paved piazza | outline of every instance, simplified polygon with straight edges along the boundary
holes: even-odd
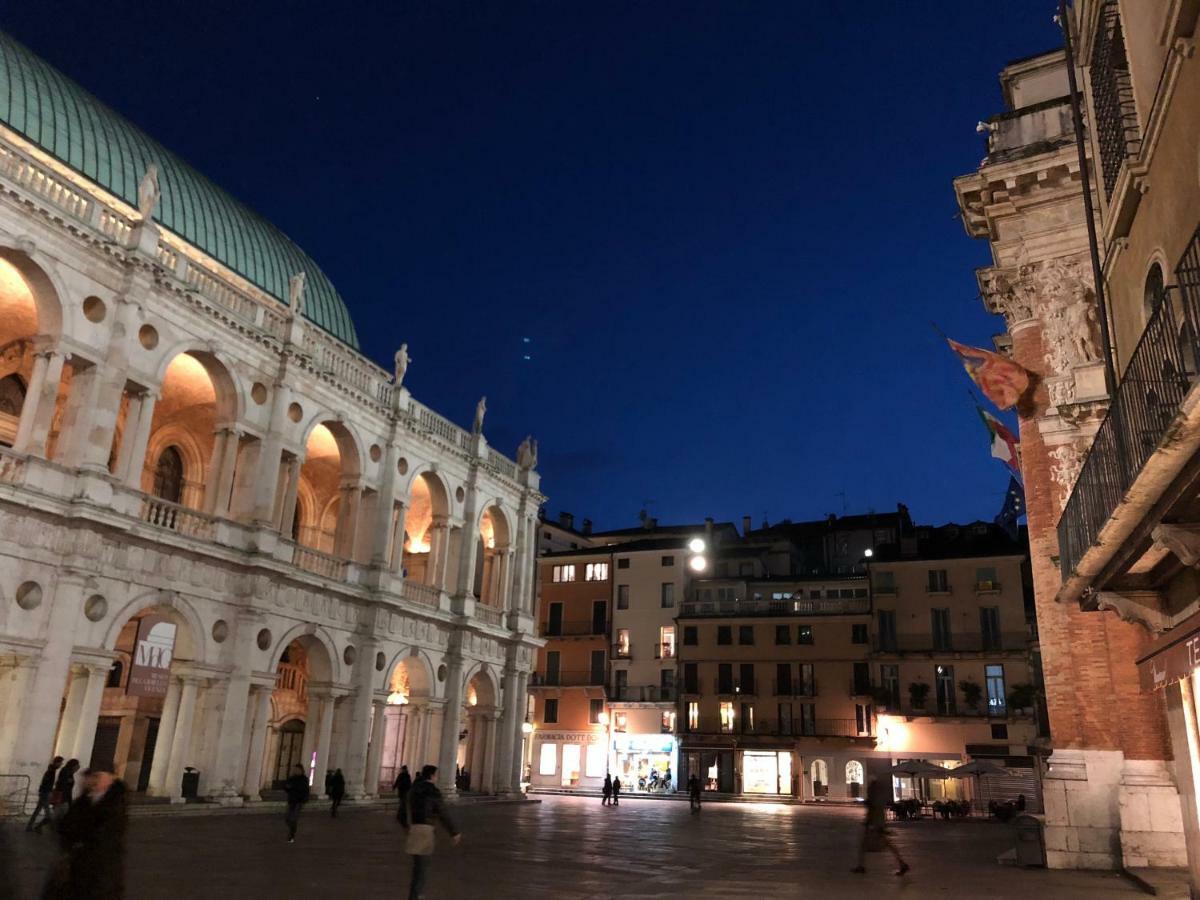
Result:
[[[456,848],[441,840],[427,894],[428,898],[733,897],[859,896],[865,890],[882,896],[1112,899],[1140,894],[1119,875],[1070,871],[1023,870],[995,865],[993,859],[1010,844],[1009,829],[992,824],[928,821],[896,827],[897,840],[914,868],[905,879],[894,878],[886,855],[873,856],[868,876],[850,874],[861,815],[854,809],[710,803],[696,816],[681,802],[624,800],[618,809],[603,809],[598,799],[548,797],[542,804],[476,806],[461,811],[464,842]],[[392,815],[379,810],[346,812],[335,821],[315,806],[304,813],[296,845],[287,845],[281,815],[240,815],[134,819],[130,825],[128,889],[129,898],[405,897],[409,865]],[[10,850],[37,847],[36,854],[24,854],[21,874],[27,897],[51,838],[6,831]]]

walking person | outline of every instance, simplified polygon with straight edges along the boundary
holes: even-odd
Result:
[[[54,790],[58,771],[64,762],[62,756],[56,756],[50,763],[42,778],[38,788],[38,802],[26,828],[26,832],[35,831],[39,832],[46,822],[50,821],[54,803]],[[43,813],[43,820],[35,825],[39,812]]]
[[[336,768],[328,781],[329,785],[329,795],[331,799],[331,817],[336,817],[338,809],[341,804],[345,794],[345,778],[340,768]]]
[[[899,851],[888,835],[886,824],[886,814],[888,799],[888,790],[886,784],[877,777],[873,777],[868,787],[866,801],[866,815],[864,832],[860,848],[859,863],[852,871],[859,874],[866,873],[866,853],[880,852],[885,849],[891,852],[897,863],[895,875],[902,876],[911,869],[903,859]]]
[[[430,861],[435,845],[435,823],[439,821],[451,835],[453,843],[457,845],[461,840],[461,835],[449,814],[434,780],[437,770],[437,766],[425,765],[412,787],[409,796],[411,819],[405,850],[412,859],[413,869],[408,900],[418,900],[422,897]]]
[[[612,790],[613,786],[611,774],[607,773],[606,774],[602,789],[602,806],[606,806],[609,805],[612,797]]]
[[[51,801],[55,808],[55,815],[60,820],[70,809],[74,800],[75,775],[80,767],[79,760],[70,758],[61,768],[55,781]]]
[[[59,836],[64,855],[54,869],[43,893],[43,900],[119,900],[124,894],[124,849],[126,822],[125,785],[110,772],[98,769],[84,771],[84,791],[59,822]]]
[[[297,830],[299,816],[303,806],[308,801],[310,794],[310,789],[308,781],[301,766],[295,765],[292,774],[286,781],[284,787],[287,798],[287,810],[284,818],[288,828],[288,843],[294,843]]]
[[[699,778],[693,774],[688,779],[687,786],[689,797],[689,806],[692,811],[699,811],[701,808],[701,798],[702,786]]]
[[[393,787],[397,794],[399,802],[396,819],[406,830],[408,826],[407,798],[414,783],[406,765],[402,765]]]
[[[621,788],[621,783],[619,777],[614,778],[612,782],[612,805],[614,806],[619,805],[619,795]]]

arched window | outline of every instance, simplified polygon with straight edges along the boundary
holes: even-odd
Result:
[[[846,776],[846,782],[849,784],[862,784],[864,781],[864,770],[861,762],[854,760],[848,761],[845,768]]]
[[[153,492],[155,496],[173,503],[180,503],[182,498],[183,478],[183,461],[179,450],[173,446],[167,446],[160,455],[155,470]]]
[[[1165,288],[1163,271],[1159,263],[1155,262],[1151,267],[1147,275],[1144,290],[1144,313],[1148,321],[1161,305],[1165,297]]]
[[[105,687],[110,688],[117,688],[121,687],[123,671],[123,662],[120,660],[114,660],[108,674]]]

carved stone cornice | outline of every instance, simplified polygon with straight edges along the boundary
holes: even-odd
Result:
[[[1111,591],[1095,591],[1084,597],[1084,603],[1102,611],[1111,611],[1124,621],[1142,626],[1153,635],[1162,634],[1171,627],[1171,619],[1159,609],[1160,603],[1160,594],[1152,591],[1132,591],[1124,594]]]

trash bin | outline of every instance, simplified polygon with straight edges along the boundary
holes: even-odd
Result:
[[[181,791],[183,798],[197,799],[200,774],[198,770],[191,767],[185,767],[185,772],[182,777]]]
[[[1021,815],[1015,818],[1016,838],[1016,860],[1019,865],[1025,867],[1037,866],[1044,867],[1046,863],[1044,829],[1042,821],[1036,817],[1029,815]]]

